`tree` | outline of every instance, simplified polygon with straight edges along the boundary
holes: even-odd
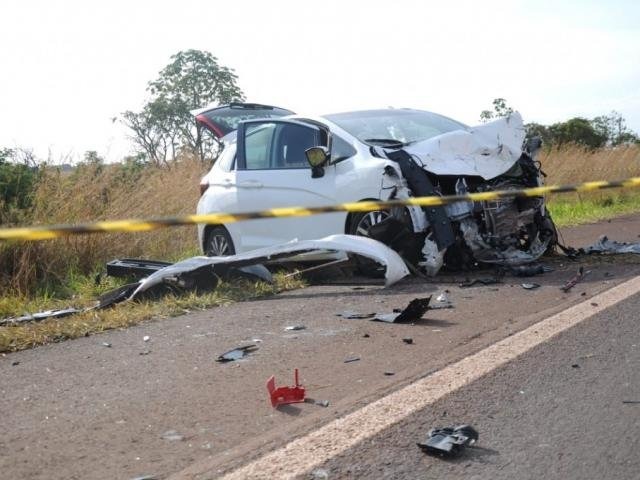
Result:
[[[28,211],[32,204],[33,195],[38,177],[38,172],[33,155],[29,150],[0,148],[0,224],[6,224],[18,222]]]
[[[509,116],[513,111],[512,107],[507,106],[507,101],[503,98],[497,98],[492,101],[493,107],[493,111],[487,110],[483,110],[480,114],[480,120],[484,123],[494,119],[505,117]]]
[[[610,115],[604,115],[596,117],[591,121],[591,124],[598,133],[606,138],[607,144],[613,146],[630,143],[637,143],[640,139],[638,136],[627,127],[625,119],[616,111],[611,111]]]
[[[607,140],[606,135],[597,131],[589,120],[581,117],[576,117],[564,122],[556,123],[548,127],[553,143],[560,145],[568,143],[574,143],[595,149],[604,146]]]
[[[170,159],[174,159],[179,152],[184,150],[198,153],[203,160],[206,153],[213,153],[218,145],[210,139],[205,139],[189,111],[213,103],[223,104],[244,100],[244,95],[237,83],[237,77],[233,70],[218,63],[218,59],[208,52],[193,49],[179,52],[170,58],[171,62],[160,71],[157,79],[149,82],[147,90],[152,96],[139,113],[128,111],[123,113],[124,123],[133,131],[133,138],[137,145],[145,151],[153,163],[163,163]]]

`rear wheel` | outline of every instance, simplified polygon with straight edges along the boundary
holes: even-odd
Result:
[[[216,226],[208,231],[205,241],[204,250],[206,256],[226,256],[233,255],[236,253],[234,245],[230,235],[226,228],[221,226]]]

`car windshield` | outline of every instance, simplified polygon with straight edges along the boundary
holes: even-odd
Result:
[[[365,143],[385,146],[395,144],[405,145],[424,140],[455,130],[467,129],[466,125],[440,115],[426,111],[398,109],[385,109],[343,113],[327,115],[324,117]]]

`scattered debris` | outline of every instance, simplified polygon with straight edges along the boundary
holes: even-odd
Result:
[[[596,306],[600,305],[596,302],[591,302],[590,305],[594,307],[598,307]]]
[[[320,400],[309,398],[305,398],[303,403],[308,403],[327,408],[330,404],[331,403],[327,400]]]
[[[402,341],[407,344],[413,344],[413,339],[409,337],[405,337],[407,338],[403,338]]]
[[[519,277],[528,277],[542,274],[550,272],[554,270],[553,268],[545,265],[539,264],[532,264],[530,265],[522,265],[509,267],[508,271],[513,275]]]
[[[158,480],[158,477],[154,475],[143,475],[141,476],[135,477],[130,480]]]
[[[540,287],[540,284],[534,283],[522,283],[521,286],[523,289],[530,290],[536,289]]]
[[[436,297],[435,302],[432,302],[429,306],[430,309],[445,309],[454,308],[453,304],[448,297],[447,292],[443,292]]]
[[[243,358],[252,352],[258,349],[258,345],[254,344],[244,346],[235,348],[220,355],[216,360],[218,362],[228,362],[238,360]]]
[[[462,426],[439,428],[435,428],[429,431],[427,438],[424,442],[416,443],[425,453],[434,455],[447,456],[455,456],[462,452],[464,447],[472,445],[478,440],[479,436],[478,432],[472,427],[468,425],[460,425]]]
[[[366,333],[361,336],[364,338],[370,338],[370,335],[367,333]]]
[[[150,354],[152,352],[149,350],[146,350],[139,352],[140,357],[141,356],[145,356]]]
[[[3,319],[0,319],[0,326],[12,325],[24,322],[35,322],[53,318],[60,318],[85,311],[85,309],[68,308],[66,309],[59,309],[43,311],[31,314],[27,314],[19,317],[11,317]]]
[[[464,282],[459,285],[460,288],[468,288],[472,287],[476,285],[484,285],[484,286],[497,284],[502,283],[500,279],[497,275],[493,277],[486,277],[478,278]]]
[[[173,264],[169,262],[141,259],[135,259],[126,258],[122,259],[116,259],[106,263],[106,272],[108,276],[115,277],[129,277],[139,279],[146,277],[155,272]]]
[[[565,285],[560,288],[566,293],[578,283],[584,279],[592,271],[584,271],[584,267],[580,266],[577,274],[568,281]]]
[[[168,430],[162,434],[162,438],[165,440],[170,441],[182,441],[184,440],[184,436],[178,433],[177,431],[173,430]]]
[[[300,403],[305,401],[305,389],[299,382],[299,373],[297,367],[294,371],[294,379],[295,385],[291,387],[286,386],[275,388],[275,377],[272,375],[267,381],[266,386],[269,393],[271,404],[275,408],[281,405],[296,403]]]
[[[575,369],[581,368],[580,367],[580,365],[578,364],[572,364],[571,367]]]
[[[601,236],[597,242],[592,245],[582,249],[587,254],[640,254],[640,243],[631,243],[609,240],[607,236]]]
[[[11,366],[16,366],[20,365],[20,361],[12,361]]]
[[[146,335],[143,337],[143,341],[146,342],[148,342],[150,340],[150,336]]]
[[[306,328],[306,326],[302,325],[293,325],[291,326],[287,326],[285,327],[285,331],[294,331],[305,330]]]
[[[329,479],[329,474],[327,470],[322,468],[317,468],[311,472],[311,476],[313,480],[325,480]]]
[[[391,323],[415,322],[420,319],[426,312],[429,308],[429,304],[431,299],[431,296],[423,298],[417,298],[411,301],[405,309],[401,311],[395,311],[392,313],[380,314],[376,314],[371,320]]]
[[[374,313],[362,313],[354,311],[347,310],[347,311],[342,312],[335,315],[346,319],[367,319],[376,316],[376,314]]]
[[[386,376],[391,376],[395,375],[395,372],[391,371],[385,371],[384,374]]]
[[[355,362],[360,360],[360,357],[349,357],[345,359],[343,363],[350,363]]]
[[[101,345],[105,347],[110,348],[112,347],[112,344],[108,342],[102,342]]]
[[[623,400],[622,403],[625,404],[640,404],[640,400]]]

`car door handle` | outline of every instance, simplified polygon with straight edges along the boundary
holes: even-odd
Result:
[[[239,183],[238,186],[244,188],[262,188],[263,186],[262,182],[252,180],[248,180]]]

